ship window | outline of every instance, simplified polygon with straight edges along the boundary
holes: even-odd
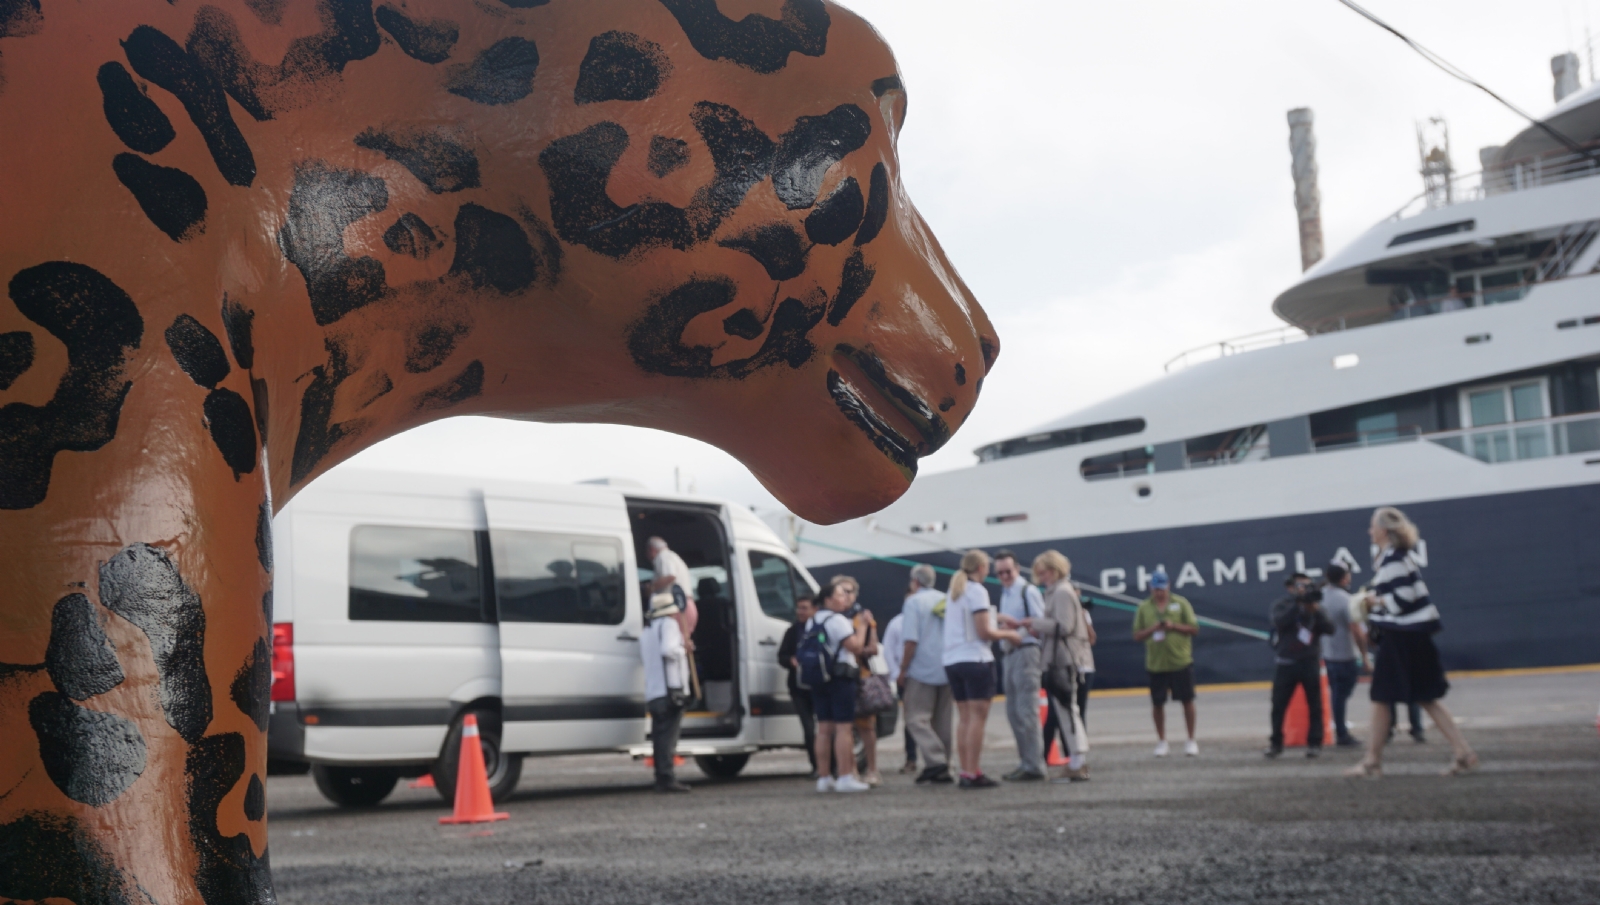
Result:
[[[1147,474],[1154,472],[1154,446],[1145,446],[1109,454],[1085,458],[1080,464],[1080,472],[1086,480],[1097,480]]]
[[[1141,418],[1134,418],[1062,429],[1007,440],[980,448],[976,452],[980,462],[985,462],[1139,433],[1145,429],[1147,423]]]
[[[1548,416],[1546,381],[1539,379],[1495,386],[1467,388],[1461,392],[1463,421],[1469,430],[1465,435],[1465,452],[1485,462],[1498,462],[1547,457],[1552,449],[1551,424],[1539,423]],[[1488,430],[1471,430],[1477,428],[1492,428]]]
[[[1475,229],[1475,220],[1469,219],[1396,235],[1388,244],[1388,248],[1396,246],[1452,234],[1471,231]]]
[[[1247,427],[1189,439],[1184,442],[1186,465],[1190,468],[1205,467],[1242,461],[1266,439],[1266,425],[1254,425]]]

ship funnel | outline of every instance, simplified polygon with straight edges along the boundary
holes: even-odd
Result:
[[[1580,65],[1578,55],[1571,52],[1552,57],[1550,65],[1554,81],[1553,92],[1555,101],[1559,102],[1580,88]]]
[[[1320,193],[1318,187],[1318,173],[1312,111],[1308,108],[1297,108],[1288,112],[1287,117],[1290,130],[1290,144],[1295,203],[1299,227],[1302,269],[1307,270],[1323,257],[1324,249],[1322,226],[1320,216]]]

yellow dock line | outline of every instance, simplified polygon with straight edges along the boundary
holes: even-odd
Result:
[[[1550,675],[1561,674],[1600,673],[1600,663],[1578,665],[1490,670],[1474,670],[1448,671],[1447,678],[1454,679]],[[1269,681],[1200,685],[1196,687],[1196,692],[1229,692],[1270,690],[1273,684]],[[1090,694],[1096,698],[1107,698],[1149,695],[1147,687],[1129,687],[1110,689],[1093,689]],[[997,696],[996,700],[1003,700],[1003,696]]]

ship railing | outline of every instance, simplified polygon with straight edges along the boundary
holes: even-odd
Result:
[[[1578,454],[1600,452],[1600,414],[1587,413],[1438,432],[1425,435],[1428,440],[1441,446],[1490,464]]]
[[[1385,219],[1401,220],[1429,210],[1496,195],[1525,190],[1600,175],[1600,151],[1594,155],[1572,152],[1523,158],[1480,171],[1452,177],[1445,199],[1441,202],[1437,192],[1421,192]]]
[[[1342,433],[1318,436],[1313,438],[1313,448],[1315,452],[1321,453],[1415,441],[1424,436],[1421,427],[1416,425],[1401,425],[1396,427]]]
[[[1308,334],[1299,327],[1286,326],[1265,331],[1261,331],[1215,342],[1184,351],[1164,364],[1164,371],[1170,373],[1192,365],[1262,348],[1277,346],[1304,340]]]

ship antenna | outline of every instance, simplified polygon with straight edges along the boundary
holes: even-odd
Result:
[[[1438,55],[1424,47],[1353,0],[1337,0],[1342,4],[1398,38],[1425,59],[1447,74],[1480,90],[1532,124],[1574,153],[1582,156],[1592,162],[1600,163],[1600,157],[1545,122],[1534,117]]]

